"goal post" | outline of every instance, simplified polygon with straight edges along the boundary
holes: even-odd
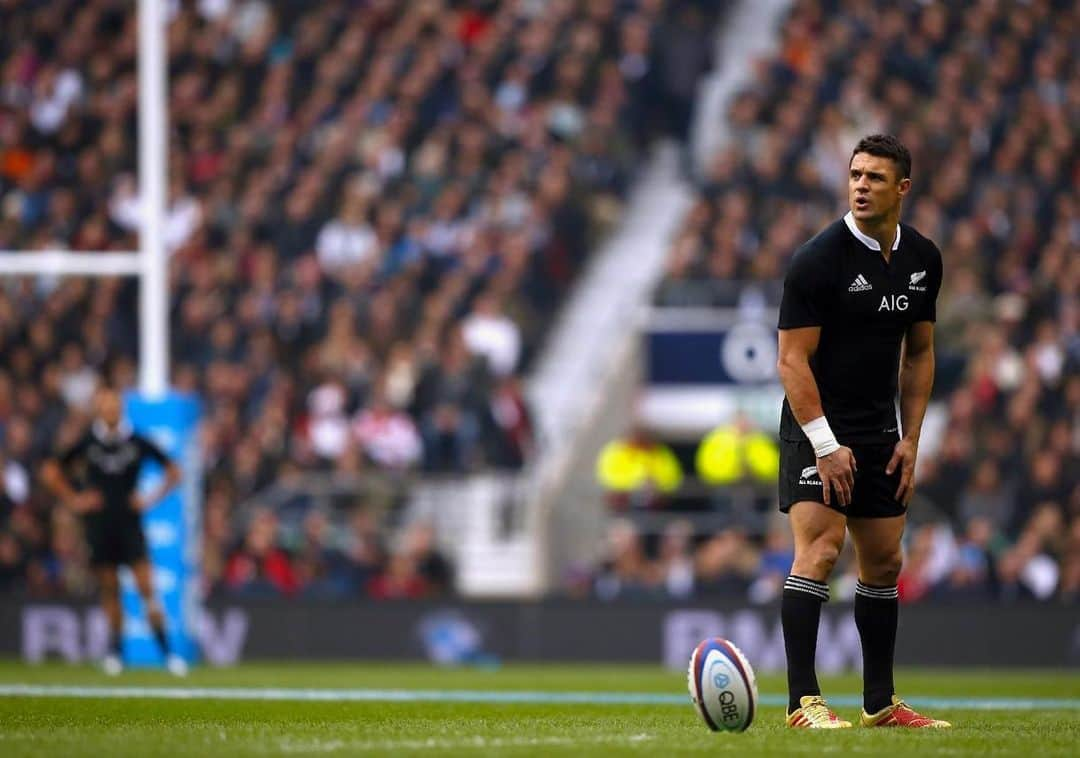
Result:
[[[138,277],[139,388],[125,396],[125,411],[135,430],[154,440],[179,466],[183,475],[181,485],[154,509],[143,515],[143,524],[154,572],[157,595],[167,617],[172,648],[191,660],[195,657],[201,613],[198,594],[201,523],[201,473],[197,428],[201,408],[197,398],[169,392],[169,311],[168,262],[164,238],[167,192],[167,115],[166,0],[137,0],[137,151],[140,216],[138,251],[0,250],[0,277],[18,276]],[[135,665],[156,663],[159,654],[146,625],[142,605],[129,574],[122,575],[125,659]],[[162,474],[158,466],[146,465],[140,473],[139,489],[152,489]]]
[[[168,386],[169,347],[167,259],[164,237],[167,191],[167,72],[165,0],[139,0],[138,7],[138,179],[142,216],[140,230],[140,362],[139,371],[140,391],[150,398],[163,395]]]
[[[136,252],[74,252],[66,250],[41,250],[21,252],[5,250],[0,250],[0,276],[53,276],[62,275],[103,277],[120,276],[139,276],[141,271],[141,255]]]
[[[139,390],[145,397],[161,397],[168,389],[169,348],[167,258],[164,242],[167,154],[167,88],[165,0],[138,0],[137,56],[138,100],[138,178],[141,209],[138,251],[0,250],[0,276],[75,276],[98,277],[134,276],[139,278]]]

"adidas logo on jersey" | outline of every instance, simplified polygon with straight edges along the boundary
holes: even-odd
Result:
[[[860,292],[872,290],[872,286],[862,274],[859,274],[848,288],[848,292]]]

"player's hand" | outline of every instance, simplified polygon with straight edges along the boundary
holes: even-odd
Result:
[[[822,482],[824,503],[828,505],[831,501],[831,491],[834,491],[840,505],[845,507],[851,504],[854,485],[854,474],[857,469],[855,458],[851,449],[847,446],[842,446],[823,458],[817,458],[817,469]]]
[[[70,508],[77,513],[87,513],[102,509],[104,502],[101,493],[95,490],[87,490],[76,494],[71,500],[69,504]]]
[[[893,454],[886,467],[886,473],[891,476],[899,467],[901,474],[900,481],[895,498],[906,506],[914,493],[914,470],[917,454],[917,445],[914,441],[907,439],[902,439],[895,444]]]
[[[144,497],[135,492],[130,499],[130,504],[133,510],[139,513],[146,511],[150,507],[150,502]]]

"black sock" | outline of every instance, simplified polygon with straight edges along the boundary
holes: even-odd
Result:
[[[789,713],[800,707],[800,698],[807,695],[821,695],[815,671],[815,658],[821,606],[829,597],[828,587],[825,583],[792,575],[786,579],[782,598],[781,615],[786,655],[789,696]]]
[[[111,654],[122,658],[122,632],[110,629],[109,642],[109,650]]]
[[[893,665],[898,616],[898,593],[896,585],[885,587],[867,585],[859,581],[856,587],[854,606],[854,616],[861,640],[863,657],[864,705],[866,712],[872,714],[891,704],[891,699],[894,693]]]
[[[163,623],[154,624],[152,622],[152,630],[155,638],[164,656],[168,656],[170,652],[167,639]]]

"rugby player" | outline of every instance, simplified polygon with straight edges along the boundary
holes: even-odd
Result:
[[[780,310],[778,368],[785,391],[781,420],[780,510],[788,514],[795,541],[794,564],[783,590],[782,613],[789,686],[788,726],[806,728],[850,728],[827,707],[816,678],[815,656],[821,604],[829,599],[828,579],[848,533],[853,540],[858,570],[853,612],[863,647],[863,726],[948,727],[949,723],[920,715],[895,695],[893,665],[898,613],[897,581],[902,561],[901,539],[912,494],[921,427],[931,391],[934,369],[933,337],[935,303],[942,280],[942,257],[936,245],[909,225],[899,223],[902,203],[911,186],[911,153],[892,135],[871,135],[856,144],[849,163],[848,188],[849,212],[796,250],[786,277]],[[899,424],[894,401],[899,394]]]
[[[123,564],[130,567],[146,610],[151,629],[165,657],[168,670],[179,677],[187,673],[186,661],[170,649],[166,633],[164,614],[154,592],[141,515],[167,495],[181,480],[180,470],[154,443],[135,433],[122,417],[122,403],[119,393],[109,388],[100,388],[95,397],[96,417],[87,433],[72,447],[42,466],[42,480],[63,504],[81,517],[90,552],[90,561],[98,582],[102,606],[108,620],[110,633],[109,650],[101,666],[108,675],[118,675],[123,669],[121,650],[122,624],[118,570]],[[149,458],[164,468],[164,480],[154,492],[141,496],[136,489],[137,477],[143,462]]]

